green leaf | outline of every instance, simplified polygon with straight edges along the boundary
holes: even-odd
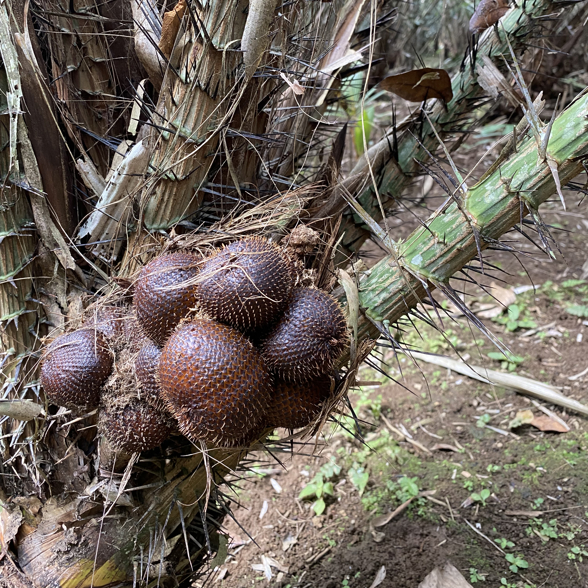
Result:
[[[471,495],[471,499],[477,502],[481,502],[482,500],[482,499],[479,493],[474,493]]]
[[[338,464],[336,464],[333,457],[329,462],[323,465],[320,470],[326,479],[330,479],[340,474],[341,468]]]
[[[398,482],[402,489],[404,494],[407,498],[405,500],[412,497],[416,497],[419,493],[419,487],[417,483],[417,477],[411,478],[404,476],[399,479]]]
[[[320,497],[312,506],[312,508],[315,513],[316,516],[320,516],[325,511],[326,505],[325,501],[321,498]]]
[[[316,492],[315,490],[316,497],[320,499],[322,497],[324,486],[323,480],[321,475],[321,477],[316,483]]]
[[[300,493],[298,498],[302,500],[308,498],[316,496],[316,487],[315,483],[309,483],[304,487]]]
[[[489,489],[486,488],[481,490],[480,494],[482,501],[486,502],[485,501],[490,497],[490,493],[491,494]]]
[[[354,145],[358,155],[362,155],[364,151],[364,131],[365,133],[365,143],[369,144],[370,135],[372,130],[375,111],[374,107],[370,107],[362,111],[354,130]]]
[[[350,480],[354,486],[358,489],[360,495],[362,495],[367,485],[369,478],[369,473],[362,467],[355,465],[349,471],[349,476]]]
[[[523,362],[525,358],[523,357],[514,355],[510,353],[506,356],[503,352],[494,351],[487,354],[489,358],[498,361],[504,361],[513,363],[518,364]]]
[[[507,310],[508,314],[508,317],[510,321],[517,321],[520,315],[520,309],[518,305],[516,304],[512,304],[510,305],[509,305]]]
[[[562,282],[561,286],[565,288],[572,288],[586,283],[586,281],[581,279],[572,279]]]
[[[333,496],[334,492],[334,487],[332,482],[326,482],[323,487],[323,493],[330,496]]]
[[[588,317],[588,306],[580,305],[572,305],[566,308],[566,312],[575,316],[582,317]]]

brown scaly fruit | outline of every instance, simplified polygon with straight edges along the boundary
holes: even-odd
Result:
[[[55,404],[75,410],[90,410],[95,408],[99,405],[101,388],[113,370],[113,357],[101,332],[88,328],[61,335],[47,347],[42,359],[41,370],[41,383],[49,400]]]
[[[161,391],[157,376],[161,353],[161,349],[153,343],[149,342],[142,348],[137,356],[135,363],[135,372],[138,379],[141,384],[141,397],[145,399],[149,404],[161,410],[165,407],[161,394]]]
[[[173,253],[173,254],[157,257],[149,262],[142,270],[136,282],[133,302],[138,320],[145,334],[157,344],[162,346],[180,321],[187,317],[196,304],[196,287],[195,280],[200,270],[202,259],[199,255],[188,253]]]
[[[104,434],[114,447],[124,452],[129,453],[146,451],[157,447],[170,436],[173,426],[162,413],[144,401],[134,397],[121,397],[115,398],[107,397],[104,408],[100,411],[99,430]]]
[[[305,382],[331,372],[335,363],[349,343],[346,321],[340,306],[335,299],[321,290],[310,288],[294,288],[289,306],[279,322],[261,344],[262,355],[269,369],[282,379],[295,382]]]
[[[317,417],[321,410],[323,402],[329,397],[331,389],[331,378],[327,376],[322,376],[316,379],[300,384],[278,379],[274,382],[272,398],[266,416],[266,423],[273,428],[278,427],[290,429],[297,429],[307,426]]]
[[[292,267],[288,259],[278,246],[261,237],[251,237],[227,245],[206,261],[200,275],[197,295],[200,306],[207,315],[214,319],[243,331],[252,331],[266,327],[277,321],[287,304],[293,285]]]
[[[203,440],[223,446],[235,446],[262,423],[270,399],[271,380],[260,354],[241,333],[225,325],[206,319],[197,319],[191,322],[180,325],[165,344],[159,363],[159,379],[163,397],[170,412],[178,422],[182,434],[193,440]]]

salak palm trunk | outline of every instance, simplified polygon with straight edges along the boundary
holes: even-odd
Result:
[[[92,2],[40,1],[31,15],[28,3],[0,4],[2,56],[1,98],[0,303],[3,399],[0,403],[1,420],[0,541],[5,556],[15,560],[28,580],[43,588],[188,584],[205,553],[224,549],[215,531],[229,507],[221,486],[243,462],[247,450],[212,449],[204,455],[198,448],[169,459],[150,460],[133,457],[121,473],[101,469],[92,414],[82,421],[44,409],[34,418],[22,415],[44,403],[38,384],[37,362],[43,337],[78,321],[87,296],[111,292],[172,238],[223,216],[237,203],[259,204],[280,197],[281,217],[262,226],[265,234],[283,231],[291,219],[309,219],[318,210],[327,211],[336,232],[344,202],[359,203],[375,218],[379,209],[369,170],[357,168],[339,184],[325,173],[320,122],[335,99],[349,64],[341,61],[362,38],[353,31],[358,23],[369,21],[369,8],[357,0],[276,7],[275,2],[179,2],[161,22],[157,6],[147,0],[113,4],[101,12]],[[588,153],[588,97],[584,94],[556,119],[545,147],[533,137],[525,140],[480,185],[463,186],[419,229],[401,244],[384,239],[390,255],[358,279],[360,303],[359,340],[376,338],[437,287],[452,295],[449,279],[530,213],[542,232],[538,207],[557,190],[581,171]],[[482,115],[469,112],[484,94],[476,83],[480,54],[494,57],[505,52],[506,33],[516,51],[534,28],[534,19],[552,8],[550,1],[534,0],[512,9],[499,27],[484,34],[478,53],[469,53],[464,70],[454,78],[454,101],[435,105],[428,117],[443,136],[467,114],[468,125]],[[404,123],[405,132],[368,152],[379,190],[398,198],[422,160],[437,148],[430,125],[419,115]],[[343,220],[345,247],[352,251],[366,234],[363,228],[357,233],[352,206]],[[36,122],[21,115],[23,110],[46,115],[45,125],[56,133],[43,147],[43,136],[26,130]],[[118,28],[127,32],[121,47],[107,41]],[[306,201],[293,188],[304,181],[309,185]],[[237,230],[228,220],[214,229]],[[127,66],[116,60],[131,52]],[[77,196],[61,194],[69,186]],[[132,483],[151,475],[145,485]],[[135,44],[127,35],[134,28]]]

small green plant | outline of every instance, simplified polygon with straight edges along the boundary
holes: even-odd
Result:
[[[498,538],[500,539],[495,539],[495,541],[503,550],[509,548],[507,549],[513,548],[515,544],[511,541],[505,538]]]
[[[477,420],[476,425],[481,428],[484,428],[490,421],[492,417],[489,413],[483,413]]]
[[[419,487],[417,483],[418,478],[416,477],[411,478],[404,476],[398,480],[398,484],[400,488],[396,493],[398,500],[403,503],[412,498],[416,498],[419,493]]]
[[[369,478],[369,473],[361,466],[354,462],[348,473],[349,478],[352,483],[357,489],[361,497],[364,492],[368,482]]]
[[[302,490],[299,495],[299,499],[317,498],[311,507],[318,517],[325,511],[326,507],[325,496],[334,496],[334,486],[331,480],[340,474],[342,468],[336,463],[333,457],[329,462],[323,465],[313,478]]]
[[[528,317],[525,307],[519,304],[512,304],[508,306],[506,315],[500,315],[492,320],[498,323],[505,325],[506,329],[511,332],[518,330],[520,328],[535,328],[538,324]]]
[[[580,279],[570,279],[563,282],[562,282],[561,286],[564,288],[574,288],[574,290],[577,286],[581,286],[585,284],[586,284],[586,280]],[[584,287],[579,289],[581,291],[585,291]]]
[[[471,495],[471,499],[475,502],[479,502],[483,505],[481,506],[486,506],[486,502],[490,496],[491,494],[490,490],[486,488],[484,488],[478,493],[474,493]]]
[[[568,530],[561,531],[559,534],[559,538],[564,538],[570,541],[574,540],[576,536],[582,532],[582,527],[579,526],[572,523],[567,523]]]
[[[558,536],[557,523],[557,519],[553,519],[548,522],[542,522],[539,532],[542,536],[547,538],[556,539]]]
[[[524,560],[522,555],[506,554],[505,558],[509,564],[509,569],[514,573],[518,573],[520,569],[527,569],[529,566],[528,561]]]
[[[474,487],[474,483],[472,479],[467,479],[463,481],[463,486],[468,492],[472,492]]]
[[[541,508],[544,502],[544,499],[542,498],[538,498],[533,501],[532,509],[537,510]]]
[[[489,464],[486,469],[488,473],[496,473],[500,471],[501,471],[502,467],[500,465],[490,464]]]
[[[550,539],[556,539],[558,536],[557,520],[553,519],[548,522],[544,522],[541,518],[534,518],[530,523],[526,530],[527,535],[531,536],[534,533],[538,535],[545,543]]]
[[[511,354],[506,355],[502,352],[494,351],[487,354],[490,359],[501,362],[501,368],[510,371],[515,371],[519,364],[523,362],[525,358]]]
[[[577,561],[582,564],[584,557],[588,558],[588,552],[583,545],[579,547],[577,546],[572,547],[569,553],[567,554],[570,561]]]
[[[482,582],[486,581],[486,574],[482,573],[481,573],[475,568],[469,568],[470,578],[470,582],[473,584],[478,582]]]

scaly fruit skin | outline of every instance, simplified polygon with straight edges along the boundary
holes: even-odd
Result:
[[[141,397],[152,406],[161,410],[166,406],[161,395],[161,391],[157,376],[161,354],[161,349],[153,343],[149,342],[142,348],[137,356],[135,363],[135,372],[137,377],[141,384]]]
[[[162,352],[159,365],[159,378],[163,397],[170,412],[177,420],[182,434],[193,440],[202,440],[225,446],[237,445],[262,423],[270,399],[271,379],[258,350],[239,332],[225,325],[206,319],[198,319],[191,322],[180,325],[167,342]]]
[[[158,345],[162,346],[180,321],[188,316],[190,312],[196,305],[196,292],[197,288],[195,280],[200,270],[202,259],[199,255],[187,253],[176,253],[155,258],[142,269],[136,282],[133,302],[138,320],[145,334]]]
[[[289,305],[282,318],[261,344],[261,352],[268,368],[280,378],[294,382],[305,382],[328,373],[333,369],[334,363],[346,348],[349,342],[346,321],[339,303],[331,296],[320,290],[312,288],[295,288]]]
[[[41,368],[41,383],[49,400],[55,404],[75,410],[95,409],[99,405],[101,388],[112,372],[113,364],[113,358],[102,333],[94,329],[86,328],[62,335],[55,339],[48,347],[43,356]]]
[[[209,316],[214,319],[243,331],[252,331],[265,328],[276,322],[287,305],[293,285],[293,269],[288,259],[278,246],[261,237],[251,237],[227,245],[206,261],[201,271],[197,296],[202,310]]]
[[[323,376],[316,379],[300,384],[289,382],[279,379],[274,380],[272,399],[266,415],[266,423],[273,428],[280,427],[290,429],[297,429],[307,426],[317,417],[321,410],[323,402],[329,397],[331,390],[331,377]]]
[[[100,414],[99,428],[113,446],[127,453],[146,451],[157,447],[171,435],[172,428],[164,415],[144,401],[134,398],[128,399],[116,399],[113,404],[106,404]]]

